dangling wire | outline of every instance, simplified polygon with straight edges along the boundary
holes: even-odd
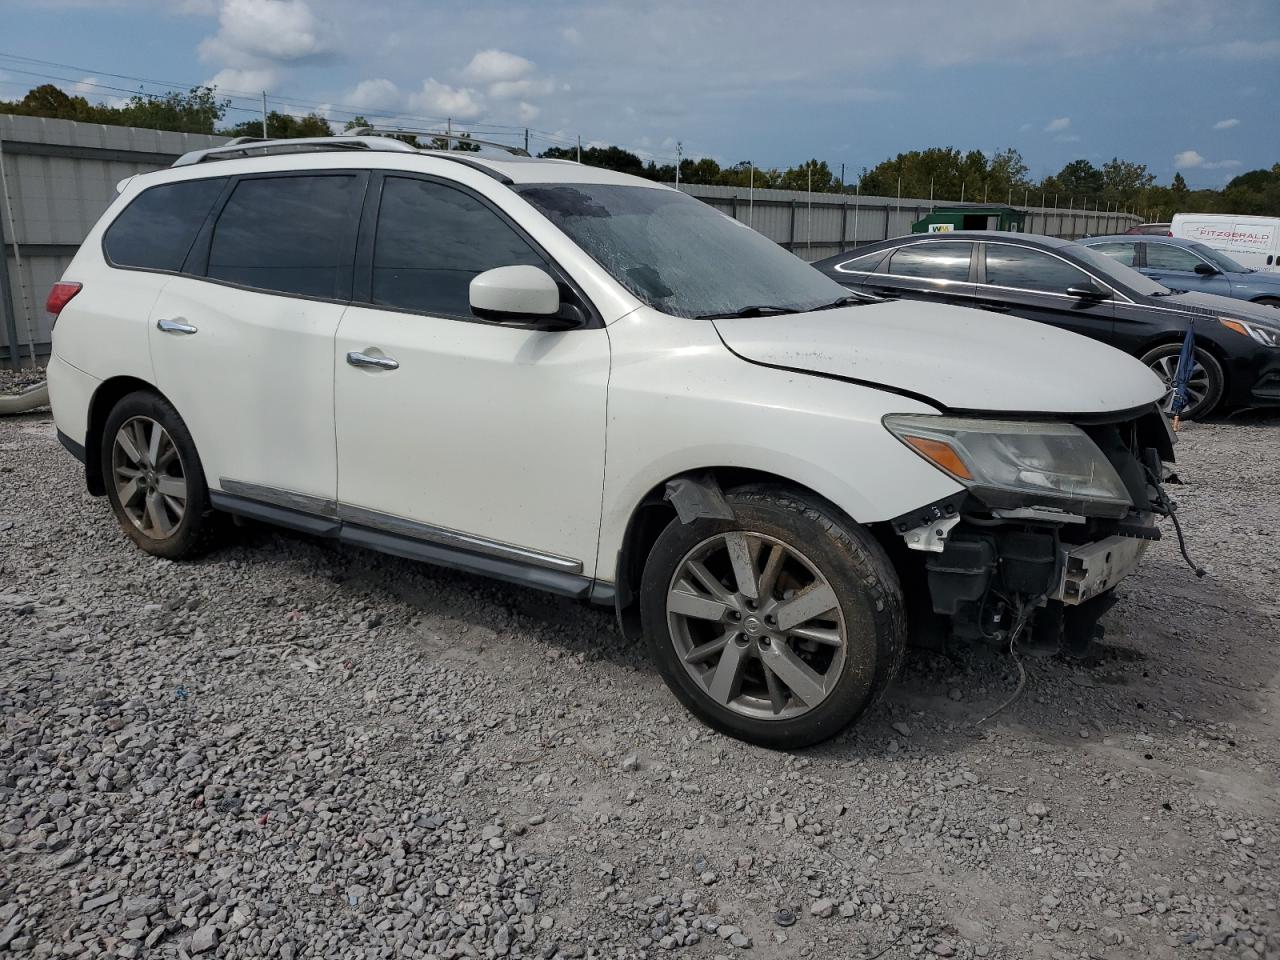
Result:
[[[1013,693],[993,711],[976,722],[975,726],[980,725],[999,714],[1019,699],[1025,688],[1027,676],[1022,660],[1016,651],[1016,642],[1029,620],[1031,613],[1043,597],[1037,597],[1028,600],[1017,608],[1017,613],[1009,635],[1009,652],[1013,657],[1019,672],[1019,680]]]

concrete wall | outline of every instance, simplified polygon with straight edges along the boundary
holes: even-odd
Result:
[[[0,188],[0,222],[12,315],[5,317],[5,304],[0,301],[0,358],[10,358],[10,322],[16,327],[19,359],[27,362],[31,343],[38,358],[48,355],[51,322],[43,307],[49,290],[61,275],[82,240],[115,195],[117,182],[133,175],[169,166],[183,152],[222,144],[226,138],[0,114],[0,158],[4,176]]]
[[[115,195],[116,183],[130,176],[168,166],[184,152],[223,144],[226,138],[0,114],[0,166],[7,191],[0,190],[0,241],[3,245],[9,290],[0,281],[0,361],[14,362],[10,341],[15,329],[19,360],[27,362],[32,349],[38,359],[49,354],[50,318],[43,308],[48,291],[62,274],[82,240]],[[859,197],[789,191],[682,185],[681,189],[748,224],[806,260],[817,260],[860,244],[908,233],[911,223],[926,215],[935,204],[916,198]],[[1029,206],[1028,232],[1068,237],[1122,231],[1138,221],[1138,217],[1082,211],[1056,211]]]

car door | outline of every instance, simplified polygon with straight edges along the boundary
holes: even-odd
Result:
[[[287,174],[232,178],[188,258],[187,273],[172,278],[154,304],[149,334],[157,384],[188,424],[212,489],[305,510],[331,510],[336,494],[333,406],[333,340],[350,295],[356,230],[367,174],[361,172]]]
[[[1109,341],[1114,329],[1113,299],[1080,297],[1066,292],[1069,288],[1100,283],[1072,262],[1050,252],[1019,244],[996,241],[985,241],[980,256],[981,272],[976,296],[986,309],[993,309],[1045,323],[1103,341]]]
[[[973,306],[974,289],[971,280],[971,263],[975,244],[971,241],[955,240],[940,241],[922,240],[896,247],[878,266],[874,274],[864,278],[863,288],[877,295],[925,300],[930,302]]]
[[[1145,257],[1140,271],[1169,288],[1231,296],[1231,283],[1227,276],[1194,252],[1186,248],[1152,239],[1144,244]],[[1202,270],[1213,270],[1212,274],[1196,272],[1198,268]]]
[[[409,175],[386,175],[371,188],[359,258],[358,302],[344,316],[338,331],[335,356],[339,512],[346,526],[367,527],[563,573],[593,575],[598,538],[604,465],[605,407],[610,357],[607,331],[598,322],[555,333],[478,319],[469,308],[469,282],[479,273],[502,265],[533,264],[564,280],[557,267],[487,199],[449,181]],[[353,354],[380,359],[383,365],[370,365]]]

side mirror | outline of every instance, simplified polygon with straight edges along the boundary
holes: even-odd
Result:
[[[1109,299],[1113,296],[1111,291],[1100,286],[1092,280],[1085,280],[1071,286],[1065,291],[1067,295],[1084,300],[1100,301]]]
[[[496,268],[480,273],[471,280],[469,288],[469,302],[474,313],[483,318],[503,322],[513,322],[554,318],[560,309],[560,294],[557,282],[545,271],[533,265],[513,265]]]
[[[1216,275],[1221,271],[1209,264],[1204,262],[1200,262],[1195,265],[1194,272],[1199,275],[1206,276]]]

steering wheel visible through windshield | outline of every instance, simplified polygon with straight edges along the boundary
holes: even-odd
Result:
[[[663,313],[691,319],[748,314],[803,312],[849,299],[851,292],[749,227],[680,192],[659,187],[589,184],[529,184],[514,188],[635,296]]]

